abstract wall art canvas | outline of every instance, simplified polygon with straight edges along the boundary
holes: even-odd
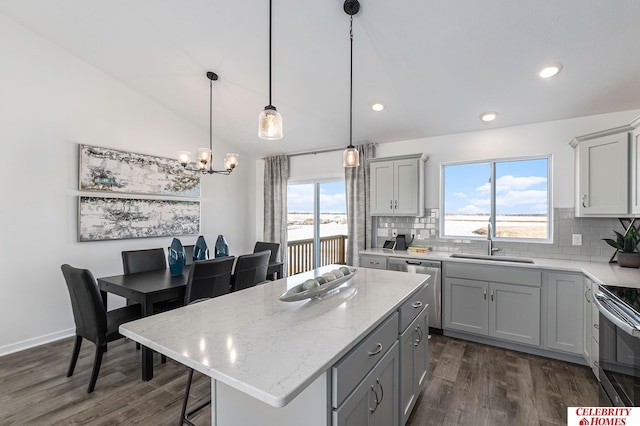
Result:
[[[196,235],[200,233],[200,201],[195,201],[102,197],[79,196],[79,217],[78,241],[92,241],[188,235]]]
[[[160,157],[79,144],[79,191],[98,191],[114,193],[146,194],[153,195],[195,197],[200,197],[200,173],[184,169],[176,159]]]

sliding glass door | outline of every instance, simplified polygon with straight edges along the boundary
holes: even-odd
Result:
[[[347,232],[345,188],[344,181],[308,181],[297,183],[290,182],[287,189],[288,223],[288,274],[291,275],[313,269],[327,264],[338,263],[344,263],[345,247]]]

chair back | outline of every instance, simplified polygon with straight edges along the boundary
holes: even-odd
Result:
[[[74,319],[76,327],[76,334],[89,340],[99,346],[106,344],[107,320],[107,315],[102,300],[101,296],[93,275],[89,270],[75,268],[65,263],[61,268],[70,296]]]
[[[266,277],[270,254],[269,250],[259,252],[250,254],[242,255],[238,257],[235,265],[232,280],[232,291],[236,291],[251,287],[266,280]]]
[[[230,292],[230,288],[233,264],[235,259],[232,255],[225,257],[198,261],[194,261],[189,272],[184,301],[185,305],[199,300],[211,298],[226,294]]]
[[[129,274],[153,270],[164,269],[167,267],[164,251],[161,247],[152,249],[126,251],[122,251],[122,258],[124,274]]]
[[[255,253],[263,251],[268,250],[270,251],[270,255],[269,262],[276,262],[278,257],[280,247],[280,243],[268,242],[262,242],[258,241],[260,242],[256,242],[253,253]]]

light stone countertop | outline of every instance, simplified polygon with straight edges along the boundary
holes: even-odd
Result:
[[[627,287],[640,288],[640,269],[634,268],[621,267],[615,263],[539,258],[533,258],[534,264],[513,262],[456,258],[450,257],[451,253],[434,251],[422,253],[417,253],[376,248],[360,251],[361,254],[429,260],[483,264],[498,266],[508,266],[569,272],[582,273],[599,284]],[[496,254],[492,257],[499,258],[501,254]]]
[[[308,279],[339,267],[339,265],[329,265],[315,270],[128,323],[120,327],[121,334],[274,407],[285,406],[379,325],[427,281],[428,275],[359,268],[353,277],[336,292],[319,299],[290,302],[281,302],[278,297],[288,289]]]

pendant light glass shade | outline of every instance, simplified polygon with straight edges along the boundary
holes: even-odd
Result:
[[[359,153],[356,147],[351,146],[344,150],[343,155],[343,167],[357,167],[360,165],[359,158]]]
[[[283,136],[283,132],[282,117],[275,107],[269,105],[259,114],[259,128],[258,135],[261,139],[272,140],[280,140]]]

